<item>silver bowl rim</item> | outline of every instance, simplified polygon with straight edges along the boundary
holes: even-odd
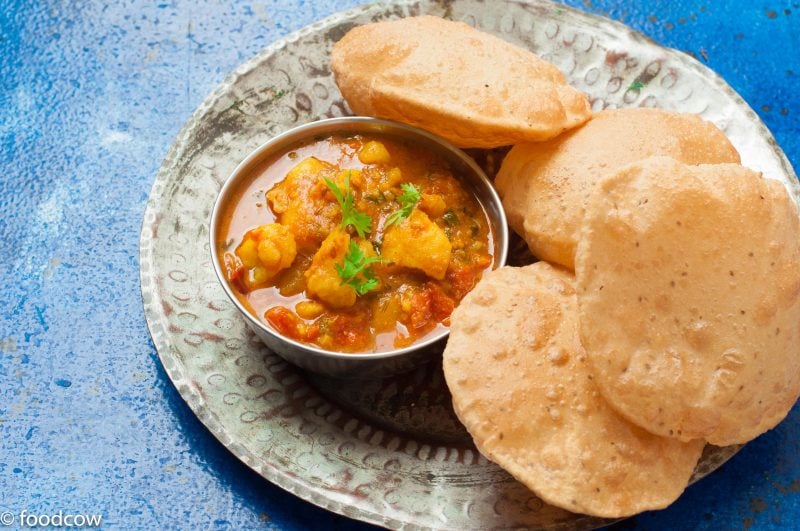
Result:
[[[347,116],[313,121],[287,130],[275,136],[257,148],[241,161],[226,179],[214,201],[209,224],[209,245],[213,267],[217,278],[229,299],[250,324],[281,341],[295,348],[320,357],[338,360],[362,361],[387,359],[402,356],[425,348],[449,336],[449,327],[425,339],[403,348],[371,353],[367,352],[347,353],[327,350],[288,338],[259,320],[247,310],[232,290],[222,271],[216,247],[218,229],[223,205],[231,192],[235,188],[251,166],[288,148],[320,134],[335,134],[336,125],[353,125],[376,126],[372,133],[392,135],[392,131],[402,131],[424,143],[433,143],[450,152],[464,163],[485,186],[489,192],[488,197],[478,197],[485,211],[489,203],[493,203],[498,214],[499,235],[492,230],[494,242],[499,242],[499,254],[495,252],[493,270],[506,265],[509,242],[509,232],[507,220],[500,198],[488,177],[472,158],[448,141],[422,129],[398,122],[376,118],[360,116]]]

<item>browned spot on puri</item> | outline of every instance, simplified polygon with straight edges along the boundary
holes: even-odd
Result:
[[[172,307],[167,301],[163,300],[162,301],[162,308],[165,315],[165,316],[169,316],[173,312],[173,308]]]

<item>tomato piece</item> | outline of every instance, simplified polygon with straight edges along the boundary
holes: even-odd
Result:
[[[431,312],[433,319],[437,322],[439,322],[450,316],[455,307],[455,301],[447,295],[444,291],[437,283],[429,282],[426,286],[426,291],[430,292]]]
[[[230,282],[235,282],[242,275],[244,268],[240,260],[233,253],[227,252],[224,255],[223,262],[226,276]]]
[[[478,280],[478,274],[481,271],[469,266],[464,266],[449,271],[446,278],[450,283],[454,298],[459,301],[470,291],[474,288]]]
[[[265,316],[268,322],[279,332],[283,335],[292,339],[303,341],[314,341],[319,335],[319,328],[316,323],[308,324],[303,321],[300,317],[286,307],[276,306],[266,311]]]
[[[315,323],[310,325],[306,325],[306,332],[305,337],[306,341],[315,341],[319,338],[320,332],[319,326]]]
[[[247,293],[249,289],[245,282],[245,272],[246,270],[241,261],[234,253],[226,252],[223,258],[223,264],[226,276],[230,283],[234,285],[236,289],[242,293]]]
[[[412,303],[407,325],[413,334],[428,326],[432,318],[431,297],[431,293],[427,290],[423,290],[416,293],[412,298]]]
[[[329,331],[333,338],[335,344],[342,349],[352,351],[354,350],[367,349],[373,345],[373,337],[367,320],[365,315],[355,314],[357,315],[340,314],[333,318],[329,325]]]
[[[445,293],[443,289],[436,283],[432,282],[427,282],[423,290],[415,294],[412,299],[412,306],[407,325],[415,336],[421,335],[434,327],[436,324],[449,317],[455,307],[455,301]]]

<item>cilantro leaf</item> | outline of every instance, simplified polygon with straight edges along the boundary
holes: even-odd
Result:
[[[411,183],[404,183],[400,186],[403,192],[397,199],[397,201],[402,207],[388,216],[384,224],[384,229],[395,223],[399,222],[406,219],[410,216],[413,209],[419,202],[421,198],[421,191]]]
[[[367,257],[362,249],[358,244],[351,240],[342,264],[336,264],[335,268],[341,279],[343,285],[347,285],[355,289],[359,295],[363,295],[377,288],[379,281],[371,269],[370,264],[382,261],[378,257]]]
[[[353,208],[346,217],[344,214],[342,222],[343,226],[352,225],[356,230],[360,238],[365,238],[365,235],[371,231],[371,226],[372,220],[368,215],[360,212]]]
[[[365,272],[364,276],[364,280],[357,285],[353,286],[356,291],[359,295],[364,295],[369,292],[377,288],[379,284],[379,280],[371,273]],[[352,282],[350,285],[352,286]]]
[[[344,229],[349,225],[353,226],[361,238],[371,231],[371,218],[367,215],[358,211],[354,205],[355,198],[350,189],[350,172],[347,172],[344,179],[344,190],[341,190],[335,182],[327,178],[324,179],[326,185],[331,191],[335,197],[342,211],[342,218],[341,225]]]

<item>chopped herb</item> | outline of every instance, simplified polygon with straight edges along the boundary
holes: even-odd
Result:
[[[400,186],[403,192],[397,199],[397,201],[401,206],[401,208],[391,214],[386,220],[383,228],[387,228],[391,225],[406,219],[410,216],[413,209],[419,202],[421,198],[421,192],[412,183],[404,183]]]
[[[446,224],[451,227],[457,225],[459,220],[458,221],[458,216],[452,209],[448,209],[443,216],[443,219]]]
[[[470,225],[470,231],[472,236],[476,236],[479,234],[480,230],[480,225],[473,219],[472,218]]]
[[[385,202],[386,198],[383,192],[381,191],[376,194],[372,195],[366,195],[365,198],[368,201],[375,204],[381,204]]]
[[[350,172],[347,172],[344,179],[344,192],[331,180],[327,178],[323,180],[334,195],[342,211],[342,217],[341,226],[345,228],[349,225],[353,226],[361,238],[364,238],[366,233],[370,233],[372,220],[369,216],[358,211],[354,205],[354,197],[350,189]]]
[[[645,84],[641,81],[637,79],[628,87],[628,90],[640,90],[645,87]]]
[[[369,266],[374,263],[380,262],[380,259],[375,257],[367,257],[364,252],[358,244],[351,240],[347,252],[341,265],[337,264],[335,266],[336,270],[340,277],[343,285],[347,285],[353,288],[359,295],[363,295],[377,288],[379,281]]]

